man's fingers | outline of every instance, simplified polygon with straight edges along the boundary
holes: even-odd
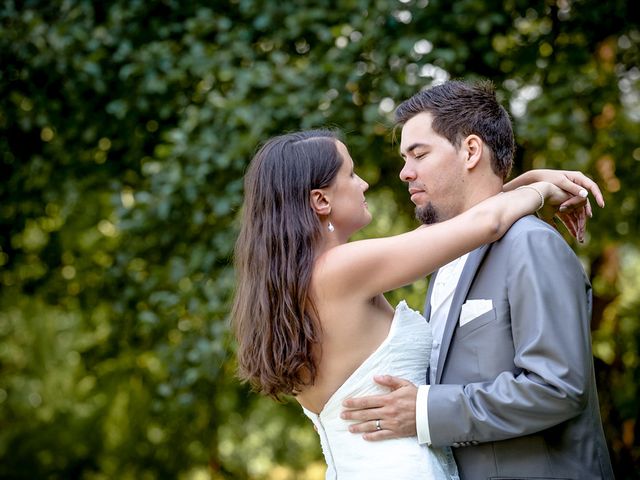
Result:
[[[389,399],[389,394],[382,395],[354,398],[349,398],[341,402],[343,406],[350,409],[368,409],[380,407],[386,404]],[[396,390],[407,385],[413,385],[408,380],[388,375],[378,375],[374,377],[374,381],[380,385],[388,387],[392,390]]]
[[[376,413],[380,409],[376,408],[372,408],[368,409],[344,410],[340,415],[341,419],[362,422],[362,423],[352,425],[354,426],[363,424],[369,421],[375,421],[375,419],[379,418],[380,414]],[[350,431],[367,431],[365,427],[361,427]]]
[[[349,398],[342,402],[342,405],[346,408],[358,410],[365,410],[380,407],[384,404],[383,400],[384,396],[367,396],[369,397]]]
[[[365,433],[362,438],[369,441],[376,441],[394,438],[399,438],[393,431],[389,430],[380,430],[382,431],[377,431],[369,433]]]
[[[379,384],[390,388],[393,390],[395,390],[411,383],[407,380],[401,378],[388,375],[374,375],[374,381]]]
[[[349,425],[349,431],[352,433],[372,433],[382,431],[382,424],[380,429],[377,429],[378,421],[383,422],[377,418],[358,423]]]
[[[352,433],[362,433],[365,440],[370,441],[376,441],[393,438],[398,438],[400,435],[392,429],[385,427],[386,420],[382,419],[377,419],[356,424],[350,425],[348,430]],[[388,427],[391,427],[390,423]]]

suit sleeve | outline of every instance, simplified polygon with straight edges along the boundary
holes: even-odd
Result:
[[[512,240],[507,260],[507,286],[515,355],[514,360],[515,370],[502,372],[493,381],[463,385],[432,385],[428,399],[429,422],[432,444],[436,446],[495,441],[526,435],[550,428],[579,414],[586,406],[592,359],[590,330],[591,296],[590,286],[579,261],[561,236],[547,227],[518,232]],[[492,355],[489,348],[479,355]]]

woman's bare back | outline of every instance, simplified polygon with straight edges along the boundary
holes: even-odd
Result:
[[[393,308],[382,294],[368,301],[355,298],[348,295],[326,295],[321,286],[314,292],[315,302],[322,331],[321,341],[316,353],[318,374],[314,383],[296,396],[299,403],[312,412],[319,413],[330,397],[349,377],[378,347],[388,335],[394,312]]]

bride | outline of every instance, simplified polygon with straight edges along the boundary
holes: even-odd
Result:
[[[381,371],[423,385],[431,347],[431,328],[422,316],[402,302],[394,308],[386,300],[383,293],[411,283],[467,252],[500,238],[516,220],[539,209],[542,196],[549,205],[558,206],[575,196],[570,193],[549,182],[540,182],[489,198],[453,219],[396,236],[347,243],[349,237],[372,221],[364,195],[369,185],[354,173],[354,164],[345,145],[329,130],[290,133],[270,140],[255,155],[245,177],[245,196],[241,230],[236,246],[237,287],[231,319],[238,344],[239,376],[260,392],[275,398],[293,394],[316,427],[328,467],[327,478],[457,479],[457,470],[450,450],[420,446],[414,436],[370,443],[348,431],[349,422],[340,418],[343,398],[383,393],[371,377]],[[554,179],[541,173],[538,178]],[[375,429],[384,429],[378,420]]]

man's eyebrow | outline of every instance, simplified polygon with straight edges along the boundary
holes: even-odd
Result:
[[[425,147],[428,146],[424,143],[417,142],[412,144],[406,149],[406,153],[410,153],[417,148],[421,147]],[[401,151],[400,152],[401,157],[406,157],[406,154]]]

